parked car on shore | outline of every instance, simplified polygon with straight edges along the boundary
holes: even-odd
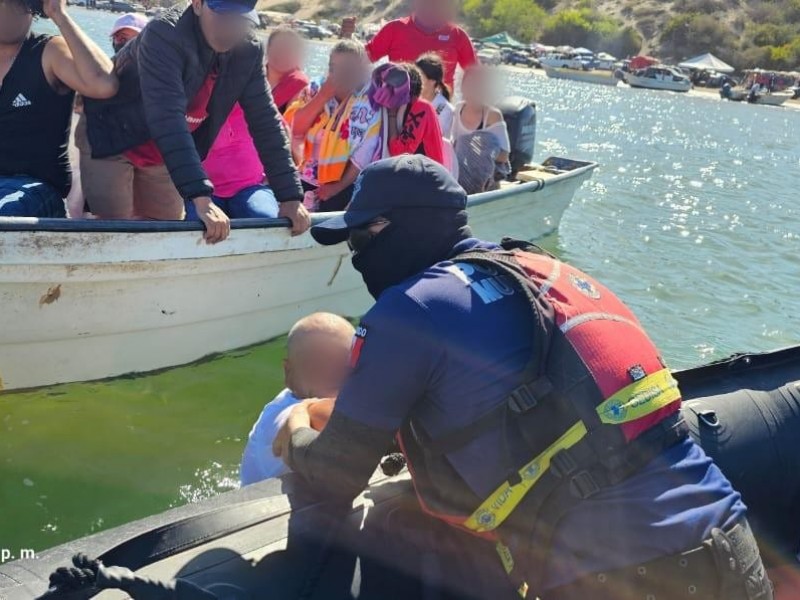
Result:
[[[539,61],[543,67],[563,68],[567,68],[579,70],[587,70],[593,68],[594,64],[594,60],[591,56],[583,54],[550,53],[540,58]]]
[[[298,32],[305,37],[311,39],[317,39],[322,40],[333,36],[335,34],[331,30],[319,25],[306,25],[297,29]]]
[[[484,49],[478,51],[477,56],[481,64],[486,65],[496,66],[502,63],[502,59],[501,54],[498,50],[490,49]]]
[[[503,63],[514,66],[519,65],[532,68],[541,66],[538,60],[531,53],[518,50],[508,50],[503,53]]]

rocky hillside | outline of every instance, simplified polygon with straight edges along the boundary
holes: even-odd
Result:
[[[680,60],[709,51],[740,69],[757,66],[790,70],[800,67],[800,0],[463,0],[463,18],[473,36],[482,36],[506,30],[524,42],[540,41],[552,44],[581,45],[623,56],[640,52],[655,54],[663,58]],[[299,18],[334,19],[356,14],[363,22],[375,22],[407,13],[407,3],[402,0],[261,0],[258,9],[288,12]]]

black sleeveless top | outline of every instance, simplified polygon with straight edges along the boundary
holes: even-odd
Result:
[[[31,33],[23,44],[18,55],[0,87],[0,165],[0,176],[26,175],[50,184],[65,196],[69,192],[71,176],[67,150],[71,121],[74,93],[58,94],[47,81],[42,64],[42,55],[50,36]]]

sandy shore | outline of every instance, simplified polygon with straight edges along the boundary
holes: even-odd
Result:
[[[697,97],[702,97],[719,99],[719,90],[714,88],[696,87],[687,93],[688,96]],[[546,72],[542,69],[534,69],[523,67],[503,65],[501,69],[512,71],[516,73],[534,75],[532,76],[546,77]],[[789,100],[782,106],[800,111],[800,100]]]

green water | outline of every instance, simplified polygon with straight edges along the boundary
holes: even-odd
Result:
[[[800,111],[720,102],[716,99],[558,81],[517,73],[509,75],[506,90],[536,99],[539,107],[537,158],[553,154],[600,161],[601,167],[577,194],[549,248],[603,280],[634,309],[673,367],[686,367],[744,350],[759,351],[800,342],[800,198]],[[49,390],[0,396],[0,549],[42,548],[234,487],[245,438],[260,409],[282,386],[282,342],[278,341],[197,365],[135,379],[63,386]],[[76,9],[73,15],[102,43],[115,17]],[[328,46],[311,44],[307,61],[308,71],[318,75],[324,67]]]
[[[0,396],[0,548],[43,548],[98,530],[237,487],[238,462],[250,427],[265,404],[282,386],[283,339],[195,365],[144,377],[86,384],[71,384],[34,392]]]

